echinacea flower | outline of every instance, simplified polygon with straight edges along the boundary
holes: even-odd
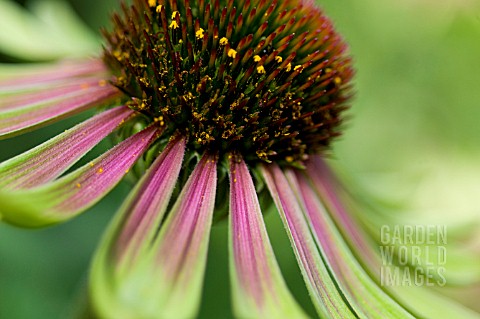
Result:
[[[0,81],[0,137],[6,138],[52,123],[89,109],[98,109],[98,114],[33,149],[0,164],[0,216],[3,221],[23,227],[42,227],[67,221],[98,202],[127,174],[138,175],[139,181],[124,202],[106,233],[93,261],[89,285],[90,303],[95,316],[103,318],[194,318],[200,303],[210,230],[215,220],[227,217],[229,224],[230,275],[234,315],[240,318],[302,318],[306,316],[285,283],[274,255],[262,216],[273,204],[281,216],[315,309],[321,318],[401,318],[432,317],[422,299],[411,300],[395,287],[382,287],[378,281],[379,257],[345,202],[345,192],[324,158],[330,144],[340,133],[342,121],[351,93],[352,68],[346,45],[329,20],[312,1],[231,0],[227,1],[154,1],[135,0],[131,6],[122,5],[123,14],[113,15],[113,30],[104,32],[105,46],[101,59],[69,60],[46,66],[32,67],[21,76],[4,78]],[[117,145],[83,167],[70,169],[81,157],[115,130],[119,141]],[[461,311],[450,305],[439,308],[447,315]]]

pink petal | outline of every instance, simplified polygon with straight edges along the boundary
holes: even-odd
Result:
[[[304,215],[304,207],[300,204],[301,202],[282,171],[276,164],[265,166],[262,167],[262,172],[269,190],[280,213],[285,226],[289,234],[291,242],[305,281],[313,302],[320,316],[331,318],[355,318],[356,316],[349,306],[342,297],[343,293],[338,290],[336,282],[332,279],[328,270],[328,265],[325,264],[317,248]]]
[[[107,70],[103,62],[99,59],[92,59],[94,60],[74,61],[64,61],[54,64],[40,65],[33,65],[31,71],[27,70],[21,73],[24,73],[18,77],[0,81],[0,93],[13,91],[30,89],[61,82],[70,79],[77,78],[99,74],[106,75]]]
[[[272,281],[267,258],[267,248],[271,259],[273,253],[270,249],[269,241],[263,221],[263,218],[254,186],[247,168],[244,162],[237,163],[235,158],[230,161],[230,212],[232,233],[231,238],[233,246],[233,251],[237,280],[240,285],[239,288],[252,297],[259,307],[264,301],[265,295],[273,288]]]
[[[170,192],[181,161],[178,157],[183,147],[178,143],[165,154],[165,159],[156,172],[151,172],[135,190],[135,203],[129,200],[125,207],[133,207],[136,212],[141,213],[140,209],[145,209],[158,216],[142,216],[135,213],[124,222],[113,224],[118,226],[126,225],[120,234],[123,238],[117,244],[117,249],[129,251],[111,251],[109,242],[119,237],[114,233],[109,231],[107,239],[97,252],[92,269],[90,285],[93,304],[100,316],[106,318],[194,318],[197,313],[201,295],[211,225],[215,202],[217,171],[217,160],[215,156],[204,155],[194,170],[160,228],[159,234],[156,232],[160,216],[167,203],[166,195]],[[144,189],[148,194],[141,197],[136,196]],[[153,199],[153,206],[148,202],[152,195],[160,197]],[[167,186],[169,190],[163,191],[155,187]],[[111,265],[121,256],[120,264]],[[173,165],[175,172],[165,171]],[[171,180],[162,182],[162,175]],[[133,232],[131,227],[141,226]],[[145,227],[147,234],[140,234]],[[164,193],[158,196],[154,191]],[[135,238],[129,239],[129,234]]]
[[[44,104],[33,105],[0,113],[0,139],[21,133],[27,130],[50,123],[93,107],[110,102],[119,97],[121,93],[117,89],[109,85],[104,86],[98,86],[89,88],[77,95],[67,95],[65,98],[48,102]]]
[[[307,163],[304,177],[296,175],[298,179],[304,178],[309,181],[319,199],[324,203],[331,218],[335,221],[336,225],[341,231],[343,236],[356,256],[363,264],[372,275],[372,279],[377,281],[377,284],[381,284],[381,275],[382,261],[378,252],[378,244],[371,243],[371,239],[364,231],[357,219],[359,216],[352,216],[349,212],[345,203],[345,199],[351,200],[344,186],[329,167],[323,158],[319,156],[312,156]],[[388,285],[383,287],[389,294],[410,310],[414,311],[414,315],[418,317],[433,318],[443,313],[446,318],[455,317],[469,317],[472,315],[469,311],[450,300],[444,299],[438,301],[436,293],[424,286],[406,286]],[[437,305],[433,309],[431,306],[432,302]]]
[[[8,189],[29,188],[51,181],[59,176],[73,164],[115,129],[119,125],[129,118],[134,113],[128,107],[122,106],[104,112],[86,121],[63,133],[42,144],[37,147],[0,164],[0,186],[10,188]]]
[[[304,175],[300,174],[295,175],[294,171],[288,171],[287,174],[289,183],[299,192],[305,206],[307,216],[314,234],[316,242],[326,259],[345,294],[346,299],[349,300],[356,311],[363,316],[370,318],[376,317],[381,318],[413,318],[408,311],[401,306],[386,293],[369,276],[357,261],[333,223],[330,219],[323,205]]]
[[[156,127],[151,126],[125,140],[93,162],[55,181],[45,184],[41,187],[24,190],[0,190],[0,213],[4,221],[21,226],[30,227],[38,227],[56,223],[70,219],[93,205],[106,195],[122,178],[136,161],[148,148],[160,133]]]
[[[171,211],[169,217],[162,228],[158,241],[159,245],[158,250],[158,262],[164,265],[168,277],[173,280],[182,274],[187,277],[193,266],[200,263],[206,256],[202,256],[203,248],[205,248],[205,254],[211,224],[214,206],[216,189],[217,169],[217,160],[215,156],[211,156],[205,155],[197,165]]]
[[[104,79],[97,76],[92,77],[88,77],[77,79],[69,79],[48,87],[37,90],[26,92],[10,93],[1,98],[0,103],[0,110],[3,112],[14,109],[31,106],[39,104],[45,104],[50,101],[64,97],[70,94],[81,93],[92,87],[96,87],[108,84]]]
[[[322,158],[318,156],[313,156],[307,163],[306,168],[306,172],[308,176],[313,184],[315,190],[320,197],[330,213],[330,215],[341,229],[346,239],[350,241],[353,247],[361,253],[359,254],[370,267],[375,272],[379,271],[381,263],[379,256],[372,250],[372,243],[364,232],[362,228],[352,215],[348,213],[346,208],[340,199],[337,193],[341,191],[338,182],[330,169]]]
[[[175,187],[182,164],[185,148],[185,138],[180,138],[172,141],[167,145],[161,154],[154,162],[126,202],[121,209],[121,213],[123,220],[120,225],[121,229],[115,242],[117,259],[122,257],[131,259],[130,262],[135,259],[143,245],[150,249],[150,244],[157,233],[158,228],[167,208],[171,196]]]
[[[230,238],[232,247],[231,260],[231,272],[234,308],[238,317],[275,318],[285,317],[292,318],[300,318],[305,316],[292,297],[286,286],[277,263],[267,234],[255,188],[247,167],[243,160],[233,156],[230,161],[230,224],[231,234]]]
[[[159,132],[156,127],[151,126],[124,141],[92,163],[83,167],[76,172],[57,181],[56,189],[68,197],[56,206],[56,210],[68,213],[76,212],[90,206],[97,201],[112,189],[123,177],[140,156],[147,150],[150,145],[158,136]]]

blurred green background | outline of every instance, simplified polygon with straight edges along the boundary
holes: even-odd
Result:
[[[401,213],[414,217],[416,222],[461,225],[467,223],[478,227],[480,215],[480,87],[480,0],[362,0],[317,0],[350,44],[357,74],[355,81],[356,94],[343,137],[334,146],[333,157],[364,188],[386,201],[402,203]],[[93,209],[68,223],[43,230],[24,230],[0,224],[0,319],[67,318],[73,309],[72,300],[80,302],[90,259],[103,230],[130,187],[125,182]],[[201,315],[206,318],[225,318],[230,316],[227,264],[226,225],[218,225],[213,229],[203,305]],[[289,285],[307,309],[313,312],[287,240],[277,214],[269,214],[266,218],[270,236]],[[10,140],[0,142],[0,160],[4,160],[45,140],[86,116],[81,116],[51,127]],[[109,14],[118,1],[71,0],[72,7],[93,30],[108,23]],[[480,239],[475,246],[480,255]],[[12,61],[8,56],[2,56],[3,61]]]

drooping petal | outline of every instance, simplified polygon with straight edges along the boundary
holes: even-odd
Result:
[[[272,249],[263,220],[262,214],[253,182],[245,162],[235,156],[231,156],[230,167],[230,262],[232,289],[234,309],[238,317],[243,318],[305,318],[306,316],[291,295],[283,279]]]
[[[5,93],[0,96],[0,111],[5,112],[11,110],[35,105],[44,104],[69,95],[75,95],[83,93],[89,88],[100,86],[100,84],[106,84],[106,80],[96,75],[87,77],[68,79],[61,83],[57,83],[54,85],[44,88],[26,91],[27,92],[17,92]]]
[[[110,102],[119,97],[121,93],[117,89],[109,85],[102,86],[98,85],[86,89],[80,93],[68,94],[57,99],[49,100],[45,103],[35,104],[20,108],[5,111],[0,113],[0,139],[10,137],[24,132],[31,129],[47,124],[78,113],[93,107],[101,106],[103,104]]]
[[[280,168],[274,164],[262,167],[262,172],[269,190],[280,213],[291,242],[305,281],[313,302],[320,316],[328,318],[357,318],[357,316],[348,303],[344,300],[342,291],[337,290],[337,284],[330,274],[324,261],[317,248],[304,215],[304,208],[299,205],[299,201]]]
[[[121,231],[115,241],[115,253],[118,264],[123,260],[130,259],[126,263],[134,261],[134,256],[140,254],[140,250],[150,248],[150,243],[154,238],[166,211],[171,196],[175,187],[182,164],[185,147],[185,138],[180,138],[172,141],[168,144],[162,153],[155,161],[150,168],[151,174],[147,174],[132,193],[131,199],[126,202],[125,207],[122,211],[128,214],[121,226]]]
[[[110,226],[96,254],[92,267],[90,284],[91,290],[91,299],[96,309],[107,317],[117,318],[132,312],[132,316],[136,311],[128,308],[136,304],[142,304],[141,299],[150,297],[139,294],[140,301],[133,303],[128,300],[123,300],[125,292],[122,291],[122,278],[132,270],[142,257],[149,254],[149,250],[163,218],[178,178],[182,163],[185,147],[185,140],[181,138],[170,142],[148,170],[126,200]]]
[[[411,314],[381,289],[369,276],[355,258],[335,226],[328,216],[327,212],[304,175],[288,170],[286,173],[287,179],[292,188],[297,190],[297,197],[302,200],[306,210],[306,214],[318,246],[321,250],[344,292],[346,297],[360,316],[366,318],[414,318]]]
[[[362,230],[362,228],[353,217],[349,215],[346,208],[336,193],[341,189],[336,187],[337,183],[333,178],[332,173],[322,158],[318,156],[313,156],[306,164],[306,172],[308,177],[311,182],[313,187],[330,213],[331,218],[336,222],[345,238],[350,241],[352,246],[354,247],[370,268],[376,271],[380,269],[381,262],[379,256],[372,249],[372,243],[367,236]]]
[[[373,279],[377,279],[377,284],[381,284],[381,277],[382,261],[376,250],[379,246],[373,246],[369,238],[361,229],[353,216],[347,213],[347,209],[340,198],[339,193],[342,193],[342,187],[339,180],[335,176],[332,171],[320,156],[312,156],[306,166],[305,176],[311,183],[317,194],[325,205],[331,217],[342,231],[343,237],[349,242],[350,247],[354,247],[360,252],[357,256],[366,268],[372,273]],[[445,319],[458,317],[468,319],[478,318],[478,314],[453,300],[441,295],[428,287],[422,286],[387,285],[383,288],[390,293],[393,297],[408,308],[412,310],[413,315],[419,317]],[[430,306],[435,303],[435,307]]]
[[[37,186],[50,181],[58,177],[80,158],[90,150],[117,127],[132,115],[133,111],[124,106],[121,106],[104,112],[66,131],[35,148],[6,161],[0,164],[0,187],[9,189],[30,188]]]
[[[164,302],[162,312],[166,317],[179,318],[190,318],[195,316],[200,303],[201,291],[206,263],[209,238],[215,201],[217,174],[217,156],[204,155],[192,174],[170,213],[156,241],[154,248],[157,252],[156,257],[159,268],[159,278],[163,278],[165,286],[161,288]]]
[[[125,255],[116,253],[109,257],[111,261],[120,258],[120,264],[106,266],[105,249],[100,250],[94,262],[91,285],[91,292],[95,307],[101,316],[109,318],[194,318],[198,308],[207,254],[207,250],[216,192],[216,160],[214,156],[205,155],[197,165],[169,213],[156,238],[148,235],[142,238],[141,249],[137,252]],[[139,230],[134,231],[133,237],[140,236],[128,242],[137,245],[136,239],[141,237],[142,223],[132,222],[130,226],[139,225]],[[156,189],[150,189],[152,185],[143,184],[152,179],[146,177],[139,189],[146,188],[152,195]],[[156,214],[161,214],[164,203],[158,202]],[[171,162],[178,155],[173,156],[162,170],[176,164]],[[157,225],[148,223],[144,224],[153,231]],[[124,229],[121,233],[126,234],[132,231]],[[131,258],[130,263],[125,263],[125,258]],[[153,219],[158,222],[158,216]]]
[[[0,190],[0,215],[4,221],[24,227],[39,227],[57,223],[70,219],[96,203],[118,183],[135,162],[158,136],[159,132],[157,127],[151,126],[124,141],[94,161],[59,179],[35,188],[23,190]]]
[[[24,65],[18,66],[8,66],[9,72],[4,72],[8,75],[4,77],[0,77],[0,94],[11,94],[17,92],[22,92],[48,88],[52,88],[68,81],[93,76],[101,77],[108,74],[106,67],[100,59],[87,59],[78,61],[64,61],[53,63],[28,65],[26,68]],[[0,65],[3,69],[8,65]]]

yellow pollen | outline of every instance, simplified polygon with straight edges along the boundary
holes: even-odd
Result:
[[[259,62],[261,59],[261,57],[259,55],[255,55],[253,58],[255,62]]]
[[[220,45],[224,45],[228,44],[228,39],[226,37],[222,37],[220,40]]]
[[[235,49],[230,49],[228,52],[228,56],[232,58],[235,58],[237,54],[237,51],[233,50]]]
[[[178,25],[176,21],[174,19],[174,22],[173,20],[169,26],[169,28],[177,29],[178,27]]]
[[[81,186],[80,182],[79,184],[78,182],[76,185],[77,188],[80,188]]]
[[[288,63],[286,67],[286,71],[289,72],[290,72],[292,67],[291,63]]]
[[[157,1],[155,0],[148,0],[148,3],[150,7],[155,7],[157,3]]]
[[[237,181],[236,177],[235,179],[234,177],[234,183],[238,182]]]
[[[260,151],[260,150],[256,152],[257,156],[261,158],[265,158],[267,157],[267,153],[263,151]]]
[[[294,71],[296,71],[302,68],[302,66],[300,65],[298,65],[294,67]]]
[[[159,13],[162,11],[163,7],[163,5],[158,5],[156,8],[156,12]]]
[[[107,82],[106,80],[101,80],[98,82],[99,86],[103,87],[106,86]]]
[[[101,167],[97,170],[97,174],[102,174],[103,172],[104,171],[102,167]]]
[[[179,17],[180,15],[178,11],[174,11],[172,14],[171,19],[175,19],[177,15],[177,13]]]
[[[285,158],[288,163],[290,163],[294,161],[294,158],[292,156],[288,156]]]
[[[335,77],[334,79],[334,83],[338,85],[342,83],[342,79],[339,77]]]
[[[93,164],[95,163],[91,162],[89,163],[90,167],[93,167],[95,165]]]
[[[204,30],[203,28],[199,28],[196,32],[196,38],[198,39],[202,39],[204,36]]]
[[[284,59],[280,56],[276,56],[275,59],[277,63],[281,63],[283,60]]]
[[[129,173],[129,169],[127,169],[126,168],[125,173]]]
[[[332,69],[330,68],[326,68],[325,71],[327,73],[331,73],[332,71]]]
[[[257,67],[257,71],[259,74],[263,74],[266,73],[264,66],[259,66]]]

